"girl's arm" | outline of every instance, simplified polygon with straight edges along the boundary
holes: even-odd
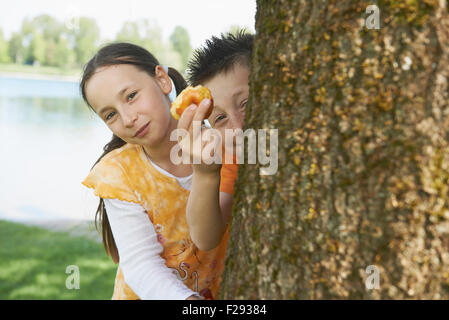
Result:
[[[115,199],[104,199],[104,203],[111,228],[119,254],[120,260],[120,266],[123,271],[125,281],[138,296],[143,300],[153,299],[156,300],[175,300],[193,298],[197,293],[188,288],[165,264],[165,260],[160,255],[163,250],[162,245],[158,242],[155,230],[145,210],[141,205]]]

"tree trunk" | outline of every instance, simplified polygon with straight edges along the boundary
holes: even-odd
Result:
[[[279,166],[275,175],[259,176],[260,165],[241,164],[236,187],[232,226],[222,287],[221,299],[358,299],[449,298],[449,147],[448,77],[449,73],[449,21],[447,3],[442,0],[377,1],[327,0],[257,0],[256,37],[252,65],[250,99],[246,119],[246,128],[278,129],[279,143]],[[373,3],[379,7],[380,29],[371,29],[373,16],[364,10]],[[379,282],[376,287],[377,270]]]

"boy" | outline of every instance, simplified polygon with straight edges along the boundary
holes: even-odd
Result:
[[[249,85],[250,65],[254,36],[241,31],[236,34],[227,34],[220,37],[211,37],[202,48],[195,51],[193,58],[188,65],[190,85],[194,86],[202,84],[210,89],[214,103],[213,110],[208,120],[212,127],[220,132],[224,145],[225,129],[243,129],[245,110],[249,94]],[[227,227],[230,219],[233,200],[234,184],[237,177],[238,165],[225,163],[223,152],[223,166],[213,165],[207,166],[201,165],[193,166],[194,170],[192,185],[187,207],[187,219],[192,240],[199,249],[204,251],[214,249],[222,240],[227,241],[228,231]],[[200,104],[196,113],[205,115],[207,108]],[[201,118],[200,114],[194,118]]]

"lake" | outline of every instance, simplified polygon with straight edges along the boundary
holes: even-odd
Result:
[[[111,133],[104,123],[85,105],[80,95],[77,82],[27,79],[14,78],[0,75],[0,139],[1,143],[0,174],[0,219],[20,221],[35,220],[78,219],[93,219],[98,202],[91,189],[85,187],[80,183],[87,175],[93,164],[102,152],[102,147],[111,139]]]

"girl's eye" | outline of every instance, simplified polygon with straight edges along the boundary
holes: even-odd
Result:
[[[246,108],[248,100],[246,100],[241,104],[241,108],[244,109]]]
[[[215,123],[216,123],[226,118],[226,116],[224,115],[220,115],[215,118]]]
[[[129,102],[130,101],[134,98],[137,93],[137,91],[136,91],[134,92],[133,92],[127,96],[127,101]]]
[[[105,120],[106,118],[106,122],[107,121],[113,118],[116,113],[113,111],[114,112],[109,112],[111,113],[107,114]]]

